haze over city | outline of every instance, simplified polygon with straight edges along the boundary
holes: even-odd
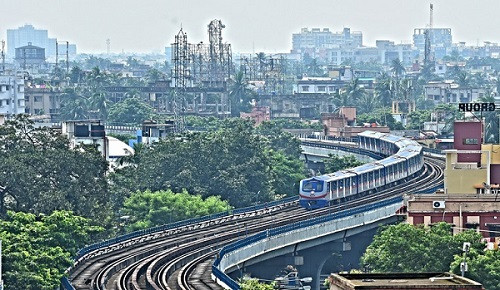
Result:
[[[22,13],[5,13],[0,20],[0,39],[6,39],[6,30],[17,28],[25,24],[31,24],[39,29],[48,29],[50,37],[77,44],[79,52],[96,53],[106,52],[106,39],[111,39],[111,52],[162,52],[164,47],[173,42],[174,36],[181,27],[188,35],[188,41],[194,43],[208,40],[206,25],[213,19],[221,19],[226,26],[223,32],[224,40],[232,44],[234,51],[247,52],[255,51],[286,52],[290,50],[292,33],[298,33],[302,27],[329,28],[333,31],[341,31],[343,27],[350,27],[352,31],[363,31],[363,45],[374,46],[377,39],[388,39],[400,43],[411,43],[413,28],[424,28],[429,22],[429,1],[391,0],[369,1],[356,0],[352,1],[333,1],[321,0],[309,1],[283,0],[269,1],[257,0],[233,1],[229,0],[209,1],[194,0],[184,1],[160,1],[156,0],[140,1],[101,1],[97,0],[81,1],[61,1],[9,0],[3,11],[22,11]],[[485,41],[499,42],[498,31],[500,20],[497,16],[500,9],[497,0],[470,1],[464,0],[434,0],[434,27],[448,27],[452,29],[453,42],[465,41],[470,45],[480,45]]]

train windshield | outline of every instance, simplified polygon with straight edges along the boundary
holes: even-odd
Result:
[[[319,192],[323,191],[323,187],[324,181],[318,180],[314,180],[314,179],[312,180],[308,180],[303,182],[303,185],[302,190],[305,191],[313,191]]]

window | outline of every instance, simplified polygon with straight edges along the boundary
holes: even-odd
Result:
[[[42,102],[43,98],[42,96],[34,96],[34,102]]]
[[[321,92],[325,92],[326,90],[326,86],[318,86],[318,91]]]
[[[302,86],[302,91],[304,92],[308,92],[309,90],[309,86]]]
[[[323,189],[323,181],[314,180],[310,180],[308,181],[304,181],[302,190],[305,191],[312,191],[321,192]]]
[[[463,145],[478,145],[479,143],[478,144],[478,139],[472,138],[464,138],[463,141]]]
[[[10,100],[6,99],[8,100],[5,100],[5,105],[8,105],[6,106],[10,105]]]

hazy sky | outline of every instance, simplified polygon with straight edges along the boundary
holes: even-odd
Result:
[[[333,31],[340,31],[345,27],[350,27],[352,31],[363,31],[364,45],[374,46],[376,38],[393,40],[397,43],[410,43],[414,28],[426,26],[429,22],[429,1],[413,0],[211,0],[27,0],[1,0],[0,39],[6,39],[6,30],[19,27],[25,24],[32,24],[38,29],[47,29],[50,37],[77,44],[78,52],[100,53],[106,51],[106,39],[111,38],[111,52],[143,52],[162,51],[174,41],[174,36],[182,26],[188,37],[189,43],[208,42],[207,25],[212,19],[221,19],[226,26],[223,32],[224,41],[231,43],[234,51],[245,52],[259,51],[272,52],[288,52],[292,45],[292,33],[299,32],[302,27],[326,27]],[[464,41],[471,45],[487,41],[500,42],[500,0],[434,0],[434,27],[452,27],[453,42]]]

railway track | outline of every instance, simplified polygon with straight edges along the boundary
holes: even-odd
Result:
[[[426,158],[423,170],[412,179],[373,195],[367,195],[362,198],[320,209],[309,211],[299,207],[295,201],[280,206],[265,208],[258,211],[228,216],[143,237],[134,239],[125,243],[93,252],[89,254],[71,272],[70,279],[75,289],[223,289],[215,283],[210,278],[212,259],[223,246],[252,234],[268,229],[326,214],[336,211],[388,198],[408,192],[424,191],[442,183],[444,162],[439,160]]]

